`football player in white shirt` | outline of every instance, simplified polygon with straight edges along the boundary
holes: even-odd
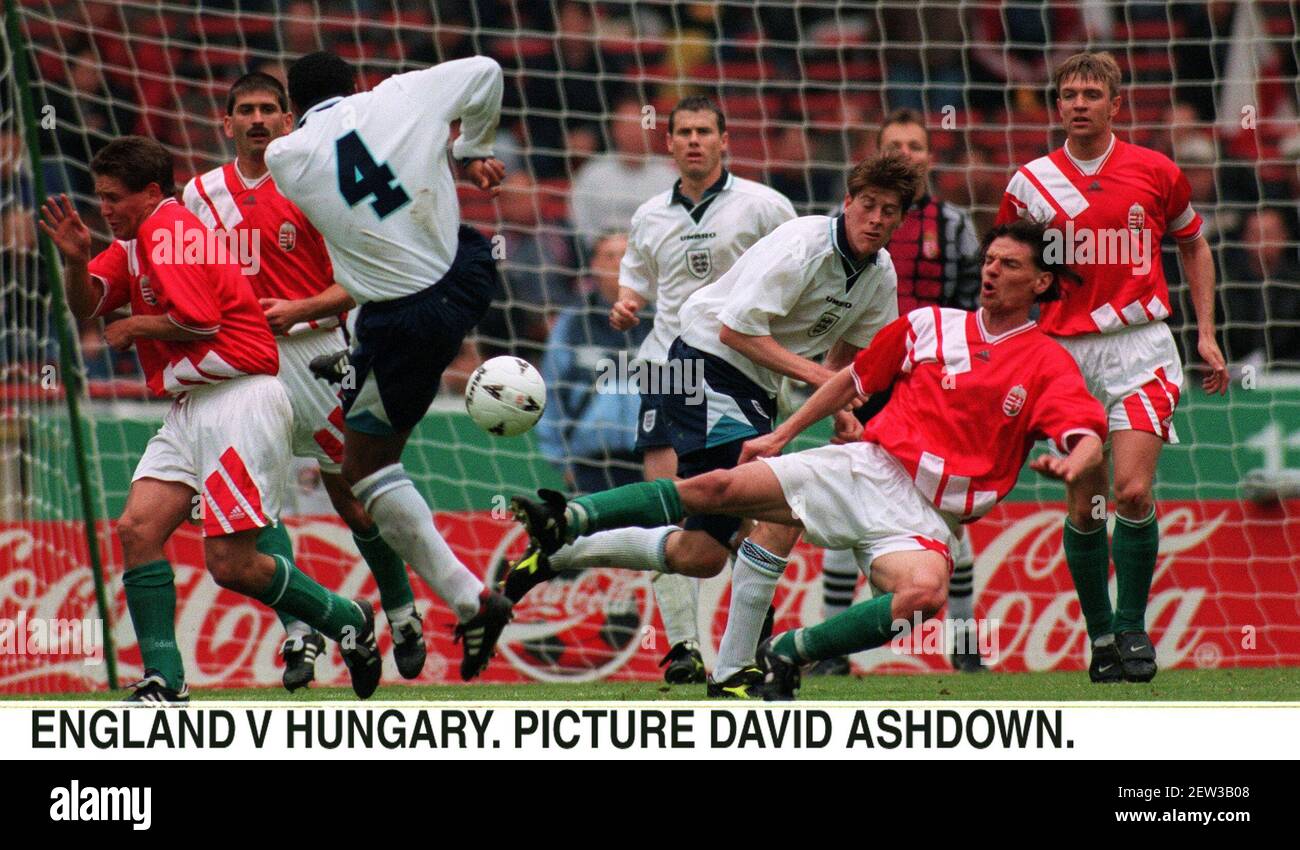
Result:
[[[857,165],[849,174],[843,212],[836,217],[808,216],[789,221],[755,244],[719,280],[690,296],[681,312],[682,332],[669,349],[668,370],[683,374],[698,368],[704,377],[695,395],[673,386],[662,404],[682,478],[736,466],[743,442],[773,430],[778,388],[783,375],[819,387],[869,344],[878,330],[897,317],[896,277],[885,246],[915,194],[919,174],[898,156],[876,156]],[[627,546],[620,563],[605,565],[706,577],[718,574],[732,550],[742,521],[725,515],[688,517],[682,528],[624,529],[639,536],[639,547]],[[512,499],[512,510],[529,528],[533,547],[549,558],[567,541],[559,538],[566,501],[559,493],[543,490],[540,504],[521,498]],[[736,574],[749,570],[768,571],[785,561],[799,534],[789,526],[759,523],[736,558]],[[718,662],[719,676],[709,678],[708,694],[714,697],[748,697],[764,675],[745,658],[751,648],[724,647]],[[835,418],[836,440],[855,439],[863,430],[851,413],[842,410]],[[583,498],[567,503],[571,510],[582,510]],[[826,353],[824,365],[811,359]]]
[[[496,190],[505,169],[492,155],[503,90],[501,67],[491,58],[472,57],[390,77],[372,91],[356,93],[354,69],[334,54],[319,52],[302,57],[288,71],[289,92],[299,128],[267,146],[265,161],[280,191],[307,214],[328,245],[337,281],[360,306],[350,364],[343,381],[344,437],[343,475],[388,542],[458,615],[456,635],[466,643],[460,673],[466,681],[482,672],[512,612],[509,600],[489,589],[458,559],[434,526],[432,513],[401,464],[402,448],[437,393],[442,373],[459,352],[463,338],[483,317],[498,286],[490,245],[477,231],[459,224],[459,207],[446,150],[452,122],[460,121],[460,132],[451,152],[480,190]]]
[[[725,273],[746,250],[781,224],[795,218],[794,208],[784,195],[758,183],[730,174],[723,163],[728,141],[724,114],[708,97],[692,96],[679,101],[668,117],[667,146],[681,175],[674,185],[645,202],[635,213],[620,269],[619,298],[611,310],[610,323],[617,330],[626,330],[641,322],[638,313],[652,302],[656,307],[652,330],[636,354],[650,385],[642,387],[636,446],[643,453],[645,481],[677,476],[677,459],[660,406],[667,388],[663,369],[670,345],[680,332],[679,310],[690,296]],[[697,579],[665,572],[652,583],[670,647],[664,659],[666,681],[675,684],[704,682],[704,665],[698,642]],[[513,565],[504,592],[516,602],[533,587],[555,575],[555,570],[574,570],[620,563],[628,549],[641,545],[643,534],[620,531],[585,539],[556,553],[545,565],[535,550]],[[702,555],[708,555],[713,542],[705,538]]]

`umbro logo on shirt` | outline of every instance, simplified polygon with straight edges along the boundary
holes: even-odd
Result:
[[[1094,180],[1089,187],[1089,191],[1093,191],[1095,192],[1102,191],[1102,187],[1099,181]]]
[[[244,205],[256,205],[256,196],[249,194],[244,197],[241,202]]]
[[[976,353],[976,356],[980,359],[986,362],[989,362],[991,358],[991,354],[989,350],[981,350]]]

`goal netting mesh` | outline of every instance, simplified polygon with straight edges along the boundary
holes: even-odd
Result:
[[[73,331],[85,384],[62,375],[49,293],[38,258],[32,173],[13,61],[28,49],[44,187],[71,195],[103,248],[110,236],[98,214],[87,162],[119,134],[139,133],[161,140],[175,156],[177,184],[234,157],[221,125],[228,85],[249,69],[279,75],[297,55],[328,48],[354,63],[366,88],[395,73],[474,54],[491,55],[506,69],[506,95],[497,151],[512,174],[499,201],[461,184],[462,218],[502,244],[503,295],[453,369],[404,458],[456,551],[476,570],[491,574],[501,557],[522,547],[503,511],[506,496],[542,485],[564,487],[577,422],[555,421],[556,439],[487,437],[465,418],[460,395],[469,372],[484,357],[508,352],[542,364],[552,328],[566,311],[600,308],[593,291],[591,239],[602,231],[625,228],[636,206],[676,176],[664,151],[664,116],[685,93],[710,94],[727,114],[730,171],[784,191],[801,214],[826,213],[843,198],[846,168],[875,149],[877,127],[887,110],[911,106],[928,116],[934,193],[971,210],[980,229],[989,226],[1011,170],[1063,142],[1045,90],[1053,63],[1082,48],[1111,50],[1126,72],[1120,133],[1172,156],[1188,174],[1218,264],[1220,332],[1235,378],[1226,400],[1200,392],[1194,318],[1175,250],[1164,246],[1176,315],[1170,319],[1190,374],[1176,422],[1183,443],[1164,452],[1158,481],[1163,547],[1149,621],[1164,666],[1300,664],[1300,379],[1300,280],[1296,235],[1298,172],[1296,8],[1292,3],[1058,2],[790,2],[772,3],[220,0],[198,3],[23,0],[16,7],[22,45],[6,44],[0,124],[3,323],[0,344],[0,618],[96,616],[64,392],[73,386],[82,402],[94,506],[102,518],[120,512],[135,461],[166,407],[147,398],[134,356],[107,350],[93,322]],[[1059,545],[1063,490],[1025,475],[1012,498],[976,527],[978,615],[999,622],[1002,670],[1076,668],[1084,662],[1084,630]],[[540,589],[525,602],[487,679],[652,677],[666,645],[644,574],[600,572]],[[204,574],[198,533],[186,526],[167,550],[178,574],[178,632],[192,685],[273,685],[280,628],[267,610],[217,588]],[[302,566],[336,589],[378,596],[344,526],[334,517],[310,463],[296,474],[289,520]],[[52,656],[0,653],[0,691],[32,692],[103,687],[105,668]],[[821,613],[820,552],[803,546],[778,597],[781,626],[815,622]],[[124,678],[141,672],[121,589],[122,553],[105,530],[100,539]],[[452,680],[459,650],[450,644],[451,614],[418,586],[432,648],[425,681]],[[720,635],[727,599],[725,574],[705,587],[700,616],[705,634]],[[880,651],[854,659],[860,669],[934,669],[944,660]],[[595,182],[593,164],[613,160],[637,180]],[[322,681],[345,680],[336,651],[319,669]],[[631,441],[632,420],[607,440],[615,448]]]

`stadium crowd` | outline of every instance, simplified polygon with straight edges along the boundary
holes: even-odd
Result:
[[[988,227],[1012,168],[1061,142],[1043,93],[1048,66],[1084,44],[1113,50],[1126,70],[1122,126],[1132,140],[1165,152],[1185,169],[1217,261],[1225,354],[1235,368],[1300,369],[1300,144],[1294,9],[1288,2],[926,3],[924,22],[915,3],[847,4],[545,3],[238,0],[126,8],[110,2],[25,2],[24,24],[34,49],[37,110],[52,106],[56,121],[41,137],[46,189],[72,193],[101,240],[87,163],[115,135],[134,132],[161,139],[176,155],[178,185],[229,157],[219,126],[225,87],[247,69],[284,76],[284,60],[320,48],[332,49],[360,68],[367,87],[398,71],[481,53],[500,61],[508,84],[497,148],[510,176],[497,200],[462,185],[464,220],[503,242],[501,296],[453,374],[463,381],[477,359],[507,350],[541,365],[558,321],[571,348],[575,331],[598,325],[581,317],[607,313],[598,283],[597,236],[626,228],[637,205],[675,180],[659,117],[688,91],[710,94],[723,106],[730,138],[729,170],[779,189],[801,214],[827,211],[842,200],[845,166],[873,152],[880,118],[899,106],[922,110],[931,129],[934,187],[940,196],[971,211],[979,231]],[[3,324],[0,371],[8,381],[28,380],[31,364],[54,360],[47,292],[38,265],[32,183],[20,137],[11,124],[0,135]],[[138,385],[134,356],[111,353],[88,324],[79,337],[93,393],[116,395]],[[1273,47],[1258,65],[1252,119],[1235,122],[1237,91],[1216,74],[1252,34]],[[1187,333],[1191,311],[1173,247],[1165,245],[1164,259],[1174,301],[1174,334]],[[1189,363],[1196,349],[1180,338]]]

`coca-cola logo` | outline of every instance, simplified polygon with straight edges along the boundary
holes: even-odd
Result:
[[[650,584],[652,574],[614,569],[569,572],[535,587],[515,605],[514,617],[498,642],[498,650],[511,666],[534,680],[579,682],[603,679],[622,668],[641,648],[654,649],[658,643],[653,624],[653,594]],[[518,556],[526,539],[522,527],[515,526],[501,539],[491,556],[486,580],[491,586],[504,579],[510,556]]]
[[[1165,501],[1160,507],[1160,549],[1146,621],[1162,668],[1300,664],[1300,636],[1288,611],[1300,582],[1300,568],[1292,548],[1300,530],[1300,502],[1266,508],[1233,501],[1206,503]],[[657,662],[668,649],[654,612],[651,574],[605,569],[536,587],[526,600],[483,678],[499,682],[554,678],[566,681],[604,677],[651,680],[662,675]],[[999,623],[1000,671],[1080,670],[1086,662],[1086,631],[1061,548],[1062,508],[1015,502],[1002,504],[968,529],[976,552],[976,619]],[[215,585],[202,566],[202,537],[186,526],[174,536],[166,551],[176,573],[178,641],[190,683],[198,688],[279,686],[282,627],[265,606]],[[83,529],[73,522],[0,523],[0,618],[97,618],[94,583],[85,562]],[[341,594],[379,601],[374,581],[341,520],[326,517],[289,519],[299,567]],[[103,688],[106,665],[88,665],[75,656],[0,654],[0,690],[11,693],[73,692]],[[438,525],[455,552],[491,582],[493,563],[524,546],[514,527],[485,513],[439,514]],[[795,550],[776,594],[777,630],[817,623],[823,618],[819,550],[802,544]],[[450,640],[454,615],[417,579],[412,582],[423,615],[430,655],[421,682],[455,682],[462,649]],[[109,562],[106,578],[121,680],[129,680],[143,671],[121,584],[121,563]],[[726,572],[699,585],[700,647],[711,669],[726,621],[731,577]],[[947,659],[936,653],[896,653],[886,646],[852,657],[858,672],[947,670]],[[317,662],[318,684],[346,684],[348,676],[334,645]],[[387,682],[399,681],[388,653],[392,638],[380,614],[379,638]]]

